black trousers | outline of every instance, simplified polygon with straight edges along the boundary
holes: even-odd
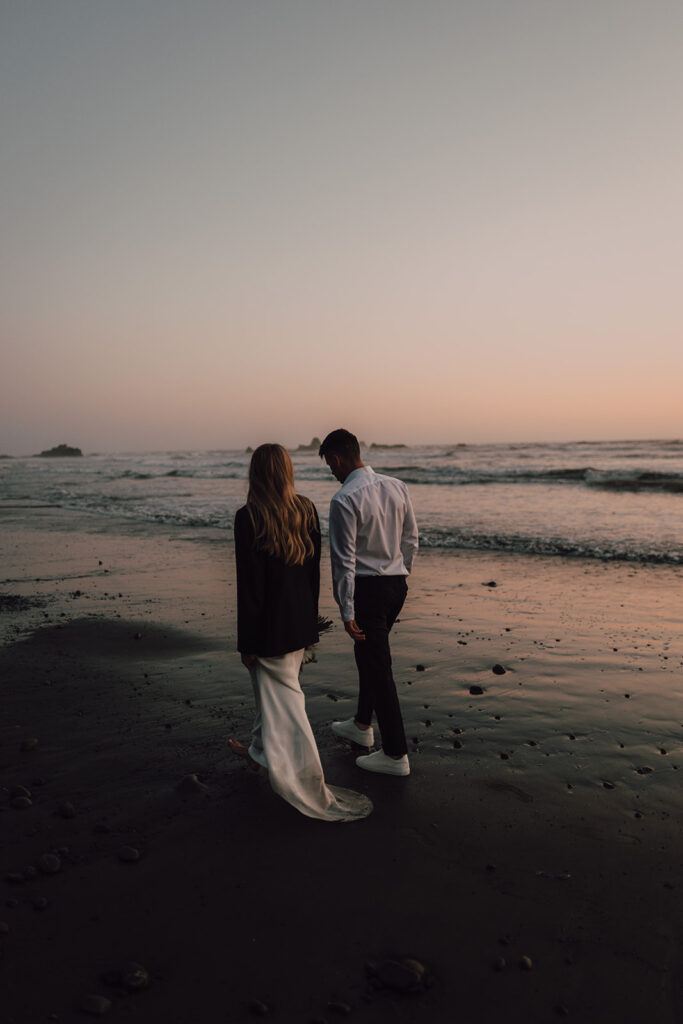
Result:
[[[381,734],[384,753],[390,756],[401,756],[408,753],[402,717],[393,676],[389,639],[389,633],[405,601],[408,589],[405,576],[355,576],[355,619],[364,632],[367,639],[355,643],[354,650],[359,678],[359,695],[356,719],[363,724],[371,724],[374,711]]]

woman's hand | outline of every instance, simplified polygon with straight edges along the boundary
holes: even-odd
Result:
[[[243,664],[246,668],[251,670],[257,663],[258,659],[256,655],[252,654],[248,654],[242,653],[241,658]]]

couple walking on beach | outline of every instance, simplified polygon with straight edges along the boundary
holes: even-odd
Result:
[[[311,500],[295,492],[293,464],[286,450],[278,444],[264,444],[255,450],[250,463],[248,501],[235,515],[235,540],[238,602],[238,650],[251,675],[257,709],[250,747],[230,739],[232,751],[267,769],[273,790],[307,816],[327,820],[352,820],[368,816],[373,804],[363,794],[326,785],[317,747],[307,715],[299,675],[305,648],[317,642],[321,538],[317,512]],[[332,723],[332,732],[369,750],[374,746],[373,713],[377,718],[383,746],[355,759],[360,769],[402,777],[410,773],[403,722],[391,666],[389,634],[407,595],[406,576],[410,573],[419,538],[406,484],[394,478],[378,474],[362,462],[357,437],[341,428],[327,435],[318,452],[341,485],[330,504],[329,533],[334,593],[347,634],[353,641],[360,686],[355,718]]]

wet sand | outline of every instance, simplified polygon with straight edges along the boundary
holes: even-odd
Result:
[[[302,679],[328,782],[362,790],[373,798],[375,811],[366,821],[335,825],[305,819],[272,794],[264,775],[251,773],[227,748],[227,736],[247,739],[252,712],[249,678],[235,653],[235,586],[231,544],[217,531],[151,530],[145,526],[51,509],[0,508],[0,600],[2,719],[0,726],[0,827],[2,834],[0,925],[0,1021],[87,1020],[82,1000],[90,994],[111,1001],[106,1017],[156,1022],[247,1021],[264,1009],[281,1022],[386,1021],[543,1022],[564,1016],[584,1022],[675,1022],[683,1018],[681,818],[683,757],[683,644],[681,640],[681,569],[475,553],[421,552],[393,643],[395,669],[410,741],[412,774],[407,780],[366,775],[354,766],[355,751],[331,737],[329,722],[354,712],[355,674],[350,642],[339,625],[324,638]],[[404,994],[382,983],[373,970],[402,956],[419,960],[428,971],[417,991]],[[146,967],[150,982],[138,992],[124,989],[117,972],[131,960]],[[320,611],[338,621],[327,586]]]

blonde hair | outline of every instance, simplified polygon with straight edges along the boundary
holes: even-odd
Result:
[[[256,546],[270,555],[280,558],[288,565],[300,565],[314,554],[314,546],[310,533],[318,527],[313,503],[307,498],[296,494],[294,484],[294,468],[288,452],[279,444],[263,444],[256,448],[252,455],[249,470],[249,487],[246,505],[254,527]]]

